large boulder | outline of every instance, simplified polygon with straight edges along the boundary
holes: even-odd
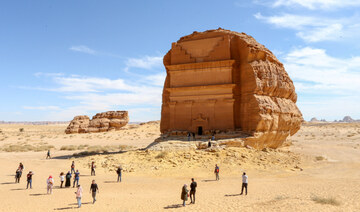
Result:
[[[104,132],[112,130],[118,130],[124,126],[129,122],[128,112],[126,111],[109,111],[107,112],[99,113],[94,116],[93,117],[91,121],[88,116],[77,116],[71,121],[69,125],[65,131],[65,133],[69,134],[74,133],[83,133],[100,132]]]

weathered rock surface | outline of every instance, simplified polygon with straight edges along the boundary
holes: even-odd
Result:
[[[128,112],[126,111],[109,111],[107,112],[99,113],[92,117],[91,121],[88,116],[77,116],[71,121],[69,125],[65,131],[65,133],[69,134],[74,133],[82,133],[99,132],[103,132],[113,130],[117,130],[126,125],[129,121]]]
[[[261,150],[266,147],[277,148],[285,141],[288,136],[296,133],[299,130],[303,117],[296,105],[297,97],[293,83],[280,61],[266,48],[249,35],[221,29],[202,32],[195,32],[191,35],[185,36],[173,44],[169,52],[165,55],[163,60],[167,73],[164,85],[161,119],[161,132],[165,134],[193,132],[199,134],[210,134],[218,131],[227,132],[238,130],[250,134],[245,143]]]

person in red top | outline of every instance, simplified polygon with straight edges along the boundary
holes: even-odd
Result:
[[[30,184],[30,189],[32,189],[32,175],[34,174],[31,170],[27,175],[27,186],[26,188],[27,190]]]
[[[214,172],[216,176],[216,179],[218,182],[219,178],[219,168],[217,164],[216,163]]]
[[[71,168],[71,173],[72,175],[74,171],[75,174],[75,163],[76,162],[72,161]]]

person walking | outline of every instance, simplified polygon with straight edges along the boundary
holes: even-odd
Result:
[[[60,176],[60,182],[61,182],[60,187],[61,189],[65,180],[65,177],[63,172],[61,172],[59,178]]]
[[[75,163],[76,162],[72,161],[71,168],[71,173],[72,175],[74,171],[75,174]]]
[[[197,184],[194,180],[194,178],[192,178],[191,181],[192,181],[190,185],[190,199],[192,204],[195,204],[195,196]]]
[[[244,172],[242,176],[242,187],[240,195],[244,194],[243,193],[244,187],[245,189],[245,195],[247,195],[248,180],[248,177],[245,172]]]
[[[72,174],[71,176],[70,170],[66,175],[66,178],[65,187],[70,187],[71,185],[71,178]]]
[[[122,168],[120,165],[116,171],[118,175],[117,182],[121,182],[122,180]]]
[[[83,190],[81,186],[82,185],[77,185],[77,191],[75,192],[78,205],[78,208],[82,207],[81,206],[81,201]]]
[[[95,176],[95,169],[96,167],[95,164],[94,160],[91,164],[91,176]]]
[[[209,139],[208,144],[208,148],[211,148],[211,139]]]
[[[187,186],[185,183],[184,186],[182,188],[181,196],[181,200],[183,200],[183,205],[185,208],[186,202],[188,199],[189,194],[187,193],[189,192],[187,188]]]
[[[187,134],[188,141],[192,140],[191,139],[191,133],[189,131]]]
[[[77,169],[74,176],[73,187],[75,187],[75,181],[77,186],[79,183],[79,178],[80,174],[78,170]]]
[[[21,174],[21,170],[19,167],[16,171],[15,178],[15,183],[20,183]]]
[[[92,180],[92,183],[90,189],[91,194],[92,192],[93,204],[96,202],[96,195],[97,191],[99,194],[99,190],[97,184],[96,185],[95,180]]]
[[[29,173],[27,175],[27,186],[26,188],[27,190],[30,184],[30,189],[32,189],[32,175],[35,174],[31,171],[29,171]]]
[[[51,159],[50,150],[48,150],[46,159]]]
[[[214,172],[216,176],[216,179],[218,182],[219,178],[219,167],[216,163]]]
[[[47,180],[47,194],[52,194],[52,190],[54,182],[54,181],[51,175],[50,175],[48,179]]]

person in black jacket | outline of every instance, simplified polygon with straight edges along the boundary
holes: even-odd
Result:
[[[190,192],[190,199],[192,204],[195,204],[195,196],[197,184],[194,180],[194,178],[190,179],[192,180],[192,183],[190,185],[190,189],[191,187]]]
[[[117,182],[121,182],[122,178],[122,168],[120,165],[116,171],[118,175]]]

